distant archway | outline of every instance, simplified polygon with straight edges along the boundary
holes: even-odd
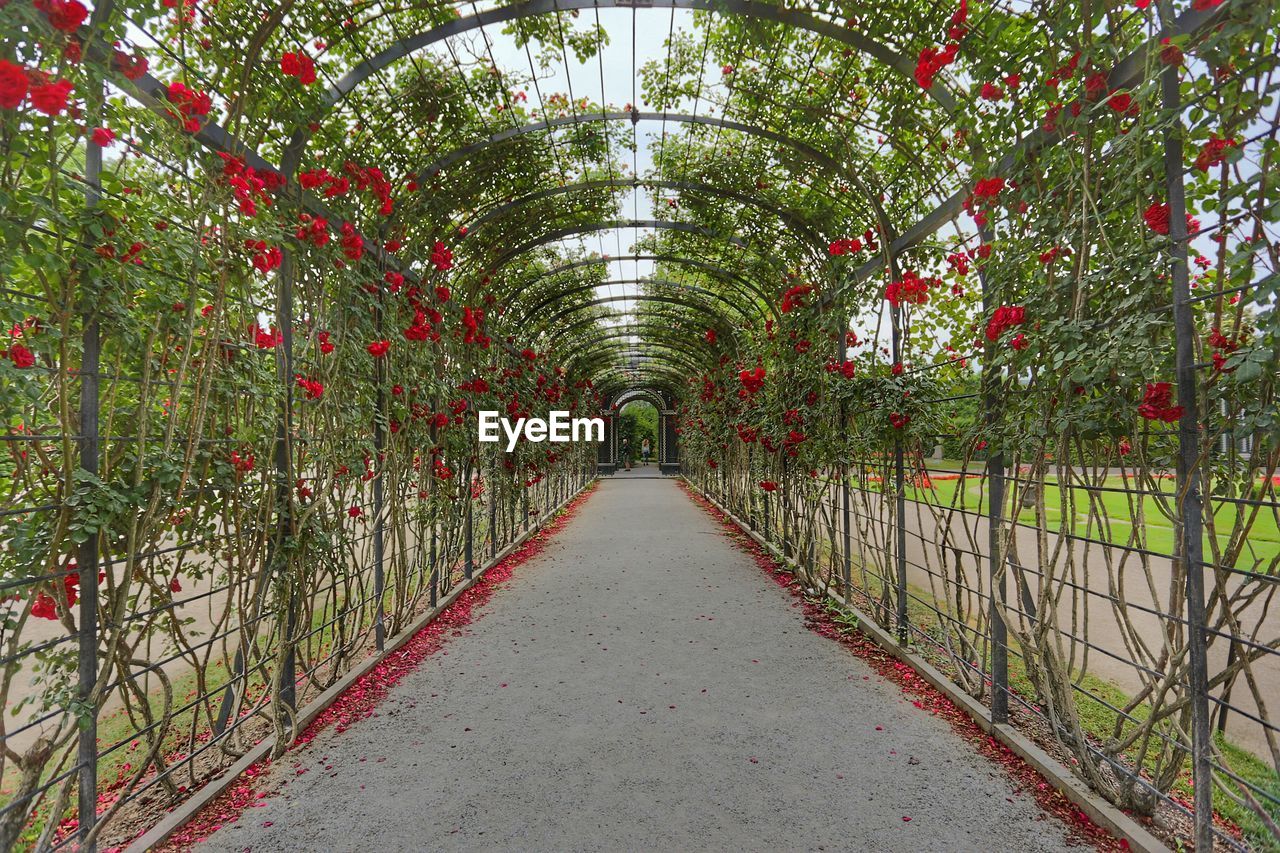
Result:
[[[606,440],[600,446],[599,464],[601,473],[613,474],[625,465],[624,446],[630,453],[633,469],[645,467],[643,451],[645,438],[649,441],[648,467],[664,474],[678,473],[679,467],[678,446],[675,429],[676,424],[675,403],[671,396],[652,388],[633,388],[620,391],[612,400],[604,413],[606,417]]]

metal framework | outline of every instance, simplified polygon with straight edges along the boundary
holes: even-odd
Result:
[[[608,408],[644,398],[660,411],[662,461],[674,450],[675,405],[688,391],[688,381],[741,349],[740,325],[780,319],[778,289],[786,270],[769,251],[739,235],[681,220],[618,218],[568,224],[553,218],[544,230],[500,250],[466,277],[501,276],[516,328],[577,343],[563,365],[571,375],[592,376]],[[897,438],[885,459],[850,460],[826,491],[805,493],[783,458],[781,494],[749,495],[706,467],[686,464],[686,472],[800,569],[811,571],[826,557],[838,566],[846,604],[855,593],[853,544],[862,523],[882,562],[861,567],[883,573],[870,586],[886,605],[875,616],[903,647],[938,640],[913,622],[913,613],[927,605],[975,660],[976,677],[993,725],[1007,725],[1026,703],[1011,685],[1010,658],[1025,654],[1008,637],[1011,613],[1027,619],[1028,571],[1009,551],[1023,522],[1005,509],[1029,475],[998,453],[982,462],[986,509],[966,510],[987,524],[985,542],[971,544],[986,581],[960,591],[981,600],[985,634],[919,597],[909,578],[936,569],[911,563],[912,467],[906,445]],[[1184,142],[1180,124],[1171,121],[1164,132],[1163,196],[1168,204],[1168,242],[1160,250],[1169,274],[1178,427],[1174,479],[1178,517],[1172,555],[1186,563],[1185,614],[1159,614],[1186,627],[1188,747],[1192,767],[1196,848],[1234,843],[1213,826],[1215,775],[1227,774],[1214,755],[1213,712],[1226,716],[1234,674],[1224,684],[1210,670],[1210,640],[1223,631],[1207,618],[1224,568],[1206,560],[1204,470],[1201,443],[1207,413],[1198,409],[1203,353],[1199,353],[1189,261]],[[315,138],[311,128],[400,62],[457,36],[547,15],[605,9],[691,10],[752,19],[802,30],[865,55],[909,84],[917,68],[909,56],[853,26],[750,0],[529,0],[473,13],[391,41],[335,81],[308,118],[290,129],[279,167],[219,123],[203,122],[189,139],[204,150],[238,157],[260,174],[289,179],[280,202],[335,223],[344,219],[327,201],[294,182]],[[374,478],[368,493],[368,583],[349,590],[353,609],[371,613],[369,649],[378,655],[410,617],[386,612],[387,573],[395,559],[417,567],[413,580],[434,609],[585,486],[595,469],[581,463],[481,504],[464,495],[459,516],[415,522],[419,539],[406,553],[387,528],[408,487]],[[295,332],[301,327],[306,257],[286,247],[271,286],[279,340],[270,356],[281,395],[265,403],[274,432],[261,523],[271,531],[250,595],[255,619],[274,620],[284,653],[264,689],[282,696],[289,720],[275,723],[281,737],[295,732],[301,712],[297,686],[323,666],[297,650],[320,629],[304,623],[303,598],[316,591],[282,586],[275,571],[304,531],[292,495],[316,474],[299,465],[298,448],[314,438],[302,435],[297,383],[307,359]],[[599,122],[666,122],[738,133],[778,145],[850,184],[885,238],[880,254],[843,274],[818,302],[831,312],[852,289],[874,278],[902,279],[902,256],[934,236],[961,213],[972,192],[967,184],[900,230],[882,206],[876,173],[756,121],[681,112],[602,109],[495,130],[416,169],[421,183],[486,154],[502,155],[509,141]],[[77,547],[74,571],[7,582],[3,590],[77,578],[74,699],[83,708],[73,767],[57,772],[45,789],[75,782],[81,818],[72,834],[41,836],[48,847],[79,843],[91,851],[98,838],[99,701],[115,676],[100,660],[99,574],[111,571],[106,539],[97,530]],[[776,221],[780,239],[800,248],[816,268],[825,262],[828,228],[768,196],[678,176],[574,180],[525,192],[462,215],[458,223],[483,238],[539,201],[597,191],[671,190],[731,201]],[[105,443],[121,440],[104,433],[104,383],[113,380],[102,360],[101,316],[91,284],[80,284],[74,313],[81,319],[77,435],[65,436],[77,450],[79,474],[92,481],[100,475]],[[1161,33],[1105,71],[1107,91],[1132,90],[1150,79],[1163,44],[1209,34],[1233,12],[1256,5],[1240,0],[1174,13],[1168,0],[1159,0]],[[661,250],[535,265],[532,258],[565,239],[619,229],[659,233]],[[107,83],[164,121],[174,115],[167,85],[148,73],[127,77],[117,69],[86,94],[86,126],[106,126]],[[251,703],[253,681],[270,668],[240,652],[229,674],[209,750],[263,710]],[[376,389],[376,417],[356,440],[368,459],[382,459],[393,442],[395,396],[384,364],[376,361],[367,381]],[[360,235],[380,273],[402,273],[412,285],[428,280],[385,249],[386,237],[416,214],[408,204],[376,235]],[[706,287],[670,279],[665,268],[652,277],[591,280],[575,274],[599,265],[642,261],[684,270],[711,281]],[[1064,140],[1063,132],[1042,127],[991,159],[991,174],[1005,174]],[[602,327],[597,309],[619,303],[678,308],[652,315],[670,322]],[[89,61],[111,68],[111,46],[101,40],[101,27],[115,12],[106,0],[78,35]],[[84,206],[90,215],[103,203],[103,148],[85,143]],[[1170,117],[1186,111],[1176,65],[1158,70],[1162,107]],[[983,365],[983,416],[993,431],[1001,423],[1000,375]],[[888,313],[891,361],[901,367],[911,318],[897,305]],[[922,94],[949,117],[968,107],[946,80]],[[495,457],[466,468],[466,483],[508,481]],[[712,350],[691,334],[685,311],[726,337],[724,350]],[[681,237],[706,238],[720,249],[711,259],[679,246]],[[988,314],[1007,303],[980,273],[982,302]],[[1098,748],[1099,762],[1146,785],[1137,771]],[[386,287],[375,285],[378,329],[383,329]],[[599,296],[599,288],[651,287],[635,294]],[[1260,711],[1251,718],[1274,738],[1275,729]],[[945,646],[957,667],[970,659]],[[759,460],[750,455],[741,470],[758,471]],[[863,413],[842,411],[843,426]],[[1232,656],[1246,654],[1232,634]],[[338,658],[333,673],[355,665]],[[1011,575],[1018,594],[1005,593]],[[841,333],[847,318],[832,317]],[[979,242],[994,242],[982,227]],[[481,505],[489,518],[472,518]]]

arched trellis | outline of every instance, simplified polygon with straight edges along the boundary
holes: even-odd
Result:
[[[581,293],[607,287],[641,285],[650,285],[673,290],[681,293],[706,297],[715,302],[723,303],[727,309],[744,319],[750,318],[753,314],[721,294],[699,287],[661,278],[645,278],[641,279],[615,279],[573,287],[546,297],[536,305],[522,312],[520,319],[521,324],[535,322],[539,314],[553,303]],[[637,294],[605,298],[568,306],[544,321],[548,326],[568,314],[581,309],[610,302],[630,300],[635,301],[657,301],[683,305],[705,313],[712,313],[705,304],[693,301],[678,300],[668,296],[660,298],[641,293]]]
[[[821,249],[824,242],[821,235],[797,214],[779,206],[769,203],[761,197],[738,192],[704,182],[654,179],[650,180],[617,178],[586,181],[539,190],[493,207],[477,218],[461,223],[471,237],[475,236],[485,224],[537,201],[561,195],[569,195],[598,189],[655,188],[705,194],[730,199],[767,212],[775,216],[784,224],[797,232],[810,244]]]
[[[900,242],[908,237],[910,232],[909,232],[904,232],[904,236],[892,238],[894,239],[890,241],[890,246],[896,249],[899,248]],[[612,373],[609,376],[609,383],[617,382],[617,375]],[[875,264],[872,266],[878,266],[879,269],[883,270],[883,264]]]
[[[588,306],[596,306],[626,301],[644,303],[669,304],[696,311],[706,319],[705,324],[697,329],[690,328],[685,330],[692,339],[701,337],[708,328],[714,330],[716,334],[736,344],[735,329],[724,324],[723,318],[707,307],[694,305],[671,297],[640,295],[604,297],[592,301]],[[547,334],[555,336],[569,336],[599,324],[599,317],[593,315],[580,318],[568,324],[553,329],[550,322],[537,326],[539,334]],[[643,334],[642,330],[633,323],[619,326],[603,327],[612,329],[627,330],[633,335],[638,336]],[[567,316],[569,312],[562,312],[562,316]],[[735,344],[734,351],[738,350]]]
[[[485,267],[486,275],[491,275],[518,257],[540,247],[574,236],[612,230],[644,230],[673,231],[711,238],[737,247],[746,251],[752,249],[747,241],[736,235],[726,235],[689,223],[673,221],[633,219],[586,222],[552,230],[500,253]]]
[[[535,270],[537,276],[542,279],[552,278],[560,274],[589,266],[631,262],[652,262],[658,264],[668,264],[702,272],[715,279],[732,286],[745,296],[748,304],[758,305],[766,316],[777,320],[776,298],[761,290],[759,286],[734,271],[710,262],[667,253],[636,253],[616,256],[594,256],[564,263],[545,270]],[[514,300],[534,283],[529,282],[520,285],[506,294],[509,299]]]
[[[309,128],[363,83],[393,63],[421,49],[456,35],[498,23],[506,23],[536,16],[589,9],[632,8],[636,5],[632,0],[530,0],[524,3],[484,11],[466,18],[460,18],[399,40],[355,67],[329,89],[321,106],[292,133],[282,163],[283,172],[291,176],[299,166],[313,132]],[[771,21],[824,36],[868,55],[899,74],[907,84],[912,81],[915,67],[910,58],[852,28],[844,27],[800,12],[749,0],[654,0],[645,4],[647,8],[685,9],[737,15]],[[956,99],[942,86],[934,85],[927,95],[950,114],[956,111]]]
[[[861,188],[862,183],[856,171],[839,158],[823,152],[802,141],[780,132],[752,124],[714,116],[673,112],[646,112],[635,110],[630,112],[606,111],[598,113],[578,113],[531,123],[506,129],[487,138],[452,152],[419,170],[417,178],[420,183],[424,183],[457,163],[503,143],[529,134],[599,122],[627,121],[635,125],[642,121],[683,124],[729,130],[769,141],[792,151],[834,175],[845,178]],[[635,179],[640,184],[651,183],[642,179]]]
[[[612,345],[611,341],[638,336],[634,330],[622,328],[600,329],[597,334],[584,338],[583,343],[565,364],[566,369],[576,369],[599,368],[624,359],[624,354],[628,352],[635,354],[635,350],[625,350]],[[707,369],[709,365],[700,360],[704,352],[686,336],[653,330],[653,334],[646,337],[644,346],[651,347],[673,360],[686,370],[696,373]]]

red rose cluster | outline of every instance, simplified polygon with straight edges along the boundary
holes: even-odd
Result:
[[[1184,407],[1172,405],[1172,393],[1171,384],[1167,382],[1146,383],[1143,400],[1138,409],[1139,415],[1148,420],[1157,420],[1168,423],[1175,422],[1183,415]]]

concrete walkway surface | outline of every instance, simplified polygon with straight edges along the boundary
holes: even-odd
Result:
[[[1002,768],[977,755],[944,721],[918,709],[848,650],[805,629],[799,608],[670,480],[621,474],[605,479],[572,521],[487,604],[471,627],[394,688],[377,714],[340,733],[325,730],[309,747],[276,763],[279,792],[204,843],[206,850],[300,851],[517,850],[526,851],[667,850],[1052,851],[1069,847],[1066,829],[1016,790]]]

